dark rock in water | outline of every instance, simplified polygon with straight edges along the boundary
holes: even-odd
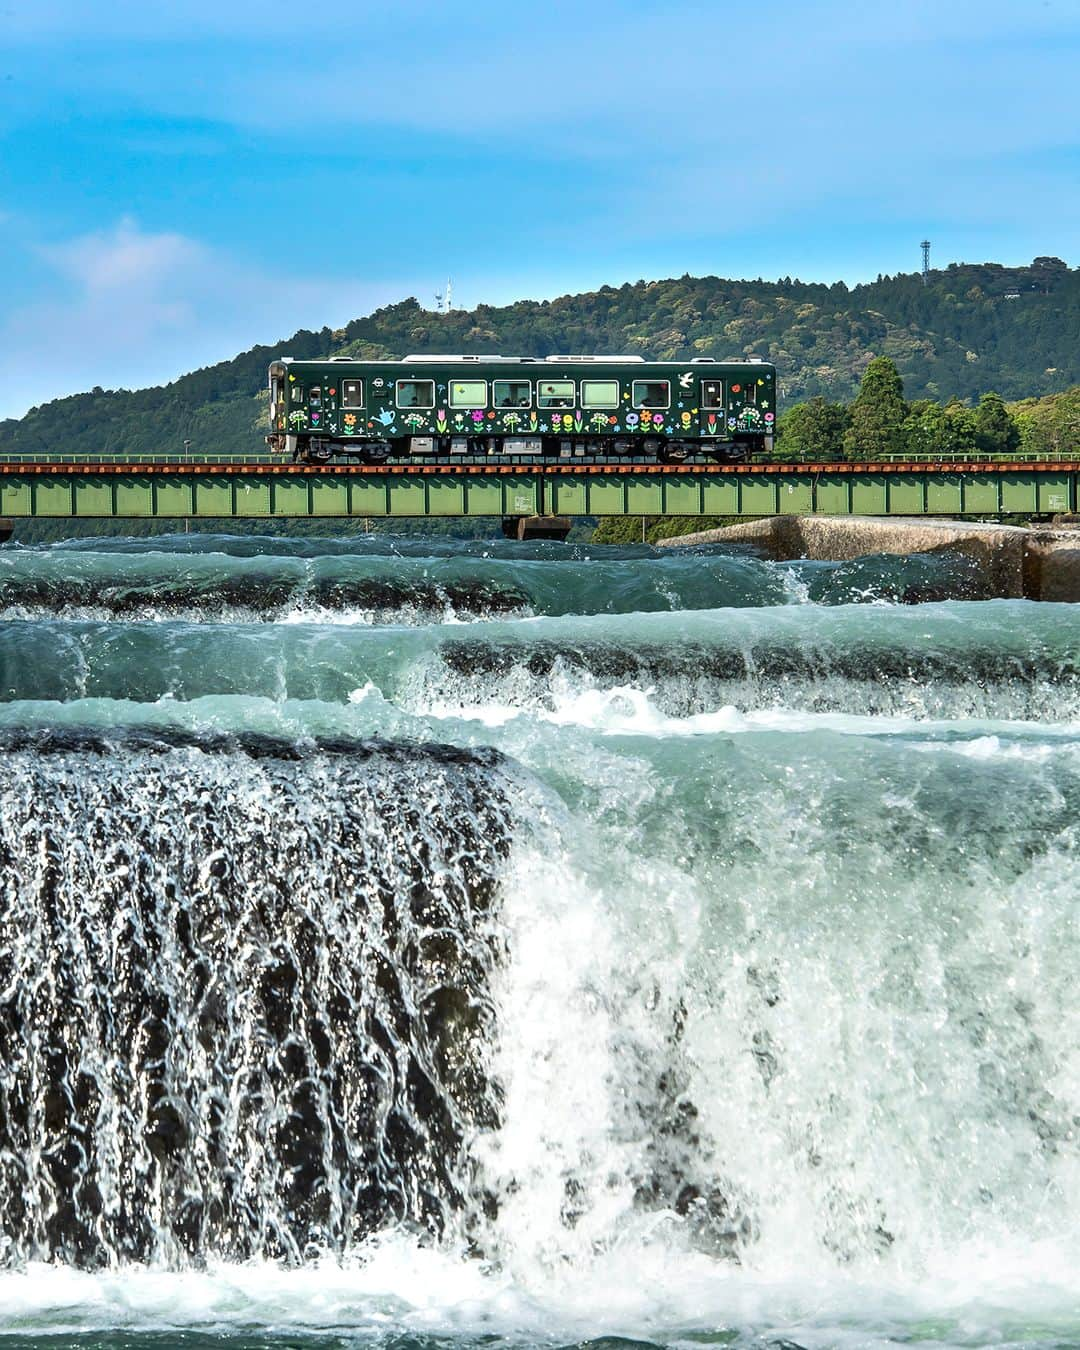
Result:
[[[481,580],[443,582],[426,579],[380,577],[359,579],[318,579],[302,597],[305,606],[339,610],[357,609],[388,613],[412,609],[429,613],[450,612],[472,616],[520,613],[530,609],[530,596],[518,589]]]
[[[215,577],[202,580],[164,577],[157,581],[127,581],[121,578],[66,578],[61,582],[50,577],[10,576],[0,579],[0,607],[56,614],[91,611],[132,619],[189,614],[207,618],[246,612],[255,618],[273,620],[289,613],[363,611],[385,619],[411,612],[423,615],[451,613],[472,617],[528,612],[531,598],[520,589],[480,579],[450,580],[385,576],[346,578],[253,574]]]
[[[512,835],[514,783],[501,756],[443,747],[323,742],[299,749],[267,737],[55,730],[4,734],[5,776],[0,792],[0,1260],[59,1259],[90,1265],[126,1260],[299,1259],[321,1250],[337,1251],[394,1219],[438,1233],[456,1212],[476,1206],[463,1141],[467,1132],[496,1123],[499,1097],[485,1067],[494,1014],[487,986],[503,948],[496,915],[499,877]]]
[[[241,754],[249,758],[301,761],[328,755],[343,757],[359,762],[375,759],[384,764],[398,764],[405,768],[418,759],[426,763],[507,769],[510,762],[500,751],[491,747],[464,748],[449,744],[321,736],[299,740],[257,732],[207,732],[167,726],[125,726],[102,728],[42,724],[38,726],[0,727],[0,752],[31,751],[38,756],[71,752],[101,755],[139,751],[152,754],[190,748],[210,754]]]
[[[680,998],[670,1010],[671,1024],[664,1046],[664,1062],[656,1073],[657,1064],[646,1055],[636,1054],[640,1082],[633,1099],[638,1102],[646,1143],[643,1155],[647,1166],[637,1185],[635,1201],[642,1208],[671,1210],[683,1220],[686,1234],[695,1249],[726,1260],[738,1261],[744,1248],[759,1239],[759,1231],[751,1200],[722,1175],[721,1148],[702,1125],[699,1111],[690,1094],[691,1073],[682,1047],[688,1010]]]
[[[901,644],[803,645],[774,641],[745,646],[682,642],[665,645],[532,641],[526,645],[458,638],[443,644],[440,657],[453,674],[475,680],[527,673],[546,685],[557,671],[578,672],[601,684],[669,685],[659,691],[672,704],[680,690],[701,689],[708,682],[725,684],[796,680],[817,684],[831,677],[885,686],[955,683],[980,686],[1076,682],[1080,676],[1080,658],[1072,655],[1051,658],[1036,650],[1029,653],[985,647],[974,649],[915,649]]]

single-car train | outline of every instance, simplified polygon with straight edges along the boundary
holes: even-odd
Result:
[[[399,361],[355,361],[349,358],[298,361],[282,356],[269,367],[269,447],[300,462],[325,462],[344,455],[373,464],[399,458],[471,456],[537,459],[587,456],[603,460],[627,458],[679,462],[695,456],[732,463],[772,449],[776,415],[776,370],[761,360],[721,361],[699,357],[686,362],[651,362],[639,356],[551,356],[544,358],[459,355],[410,355]]]

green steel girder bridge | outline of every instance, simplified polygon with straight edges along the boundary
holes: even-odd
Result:
[[[570,462],[357,464],[297,465],[267,458],[202,460],[150,456],[137,460],[31,458],[0,461],[0,517],[14,521],[31,518],[146,519],[389,517],[678,515],[685,516],[808,514],[849,515],[1047,515],[1077,512],[1080,502],[1080,458],[799,464],[595,464]]]

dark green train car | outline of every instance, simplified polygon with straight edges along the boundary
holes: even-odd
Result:
[[[270,446],[299,460],[325,461],[341,454],[374,462],[419,456],[509,456],[515,459],[584,456],[601,460],[635,458],[681,461],[695,455],[733,462],[772,448],[776,413],[776,367],[762,361],[724,362],[701,358],[685,362],[651,362],[635,356],[553,356],[541,359],[492,356],[411,355],[400,361],[295,361],[285,356],[270,365]]]

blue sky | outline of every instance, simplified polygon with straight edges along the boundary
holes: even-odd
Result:
[[[451,274],[458,305],[552,296],[622,281],[689,273],[857,281],[918,267],[920,239],[933,240],[933,260],[1023,262],[1046,253],[1080,264],[1080,0],[902,0],[877,11],[863,0],[775,0],[772,4],[552,1],[543,6],[326,0],[305,7],[271,0],[0,0],[0,245],[6,265],[0,327],[7,376],[0,393],[0,417],[78,389],[152,384],[307,326],[335,325],[410,293],[427,305]]]

